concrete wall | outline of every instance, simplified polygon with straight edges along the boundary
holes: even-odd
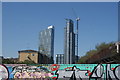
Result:
[[[11,79],[13,78],[18,79],[29,78],[29,79],[33,78],[37,78],[47,80],[56,80],[54,79],[59,80],[86,80],[84,79],[88,80],[90,79],[95,80],[102,79],[107,80],[111,79],[109,80],[120,80],[120,64],[59,64],[61,65],[57,64],[41,64],[31,65],[13,64],[6,64],[6,66],[2,65],[0,65],[0,71],[3,71],[1,72],[0,73],[0,78]]]

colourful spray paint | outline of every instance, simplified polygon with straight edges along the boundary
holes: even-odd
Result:
[[[15,64],[11,65],[5,64],[7,65],[0,65],[0,75],[1,73],[0,78],[3,79],[1,78],[8,79],[26,79],[26,78],[30,79],[34,79],[49,80],[85,80],[83,79],[92,80],[96,80],[100,79],[109,80],[107,79],[114,80],[120,80],[120,64],[46,64],[24,65],[20,64],[22,65]],[[4,74],[1,74],[2,73]]]

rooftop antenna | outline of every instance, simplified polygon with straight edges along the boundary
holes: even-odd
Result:
[[[76,19],[76,48],[77,60],[76,62],[78,62],[78,58],[79,60],[78,55],[78,28],[79,24],[78,24],[80,20],[79,16],[78,18],[77,16],[73,8],[72,8],[74,15]]]

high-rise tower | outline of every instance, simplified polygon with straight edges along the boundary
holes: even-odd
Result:
[[[54,62],[53,63],[54,58],[53,60],[54,56],[54,26],[49,26],[48,29],[44,30],[40,32],[40,39],[39,52],[44,55],[45,55],[50,59],[53,61],[47,61],[53,64]]]
[[[65,32],[64,33],[65,37],[64,35],[64,64],[71,64],[75,63],[75,35],[74,30],[73,21],[70,19],[66,19],[67,23],[66,21],[66,27],[64,28]]]

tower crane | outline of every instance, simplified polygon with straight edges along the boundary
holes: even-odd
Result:
[[[80,18],[78,17],[77,16],[74,10],[75,9],[72,9],[75,17],[76,19],[76,34],[75,32],[76,38],[76,44],[75,47],[76,45],[75,49],[76,48],[77,60],[78,63],[78,36],[79,24]]]

